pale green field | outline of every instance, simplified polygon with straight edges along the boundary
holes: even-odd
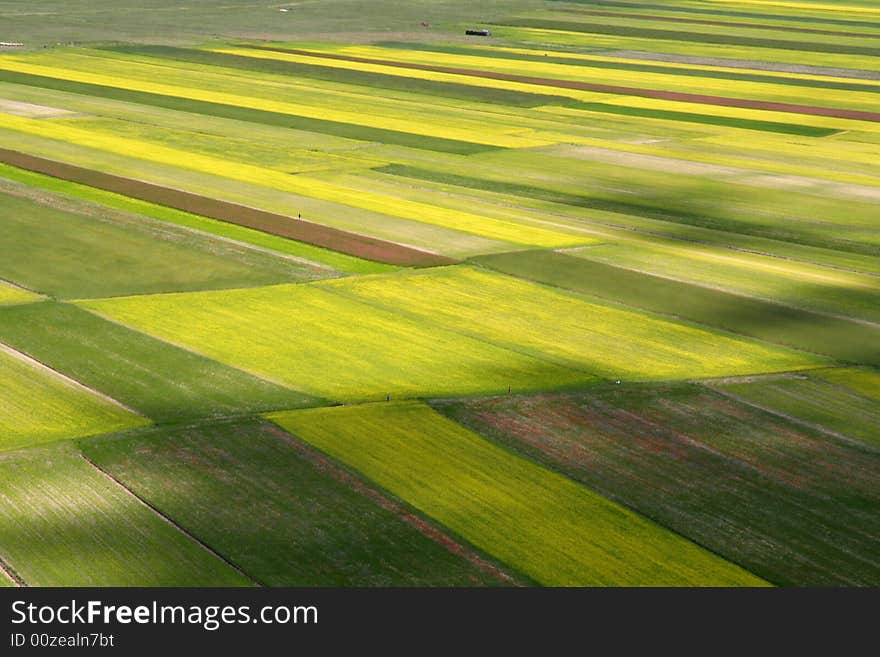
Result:
[[[0,342],[0,451],[15,449],[62,439],[111,432],[148,424],[147,420],[96,394],[69,381],[31,360],[18,355]]]
[[[0,454],[0,476],[4,484],[0,492],[0,555],[27,584],[33,586],[248,586],[250,581],[163,519],[86,461],[68,443]]]
[[[382,487],[431,516],[467,540],[546,586],[626,585],[630,586],[763,585],[757,577],[568,479],[495,446],[419,403],[405,402],[276,414],[269,417],[290,432],[377,482]]]
[[[24,289],[2,280],[0,280],[0,306],[9,305],[14,305],[33,302],[37,301],[41,299],[40,295]]]
[[[579,368],[550,362],[538,354],[530,354],[465,335],[427,320],[414,319],[338,294],[337,290],[311,285],[290,285],[253,289],[220,291],[204,294],[170,294],[81,301],[81,306],[108,318],[225,363],[304,392],[329,399],[350,401],[433,395],[479,394],[483,393],[574,386],[594,381],[595,377]]]

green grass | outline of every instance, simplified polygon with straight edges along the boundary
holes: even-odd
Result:
[[[608,378],[648,380],[717,376],[723,373],[799,369],[826,362],[813,356],[669,319],[639,310],[627,309],[592,298],[571,294],[523,280],[464,266],[416,272],[364,277],[319,285],[347,298],[389,310],[399,316],[426,322],[485,341],[590,371]]]
[[[494,578],[400,519],[399,515],[364,494],[363,484],[335,476],[329,465],[308,460],[292,439],[269,423],[250,420],[235,423],[142,432],[117,438],[81,442],[87,457],[266,586],[461,586],[500,583]]]
[[[142,504],[114,482],[89,464],[68,443],[56,446],[0,454],[0,476],[3,482],[0,501],[0,553],[19,577],[32,586],[250,586],[248,580]]]
[[[255,289],[132,297],[81,302],[82,306],[106,317],[227,364],[266,377],[306,393],[333,400],[360,401],[406,396],[476,394],[513,389],[529,390],[577,385],[596,380],[590,374],[476,339],[439,326],[430,321],[411,319],[338,294],[320,285],[289,285]],[[393,277],[387,284],[394,288]]]
[[[221,238],[254,246],[284,255],[291,256],[322,264],[347,274],[376,273],[395,270],[393,266],[362,259],[229,223],[159,205],[6,165],[0,163],[0,176],[34,187],[126,212],[214,235]]]
[[[146,424],[146,420],[58,375],[37,363],[19,356],[0,341],[0,451],[8,450],[80,436],[110,432]]]
[[[155,421],[168,422],[242,414],[319,404],[317,399],[283,387],[100,318],[75,306],[52,302],[0,309],[0,340],[57,370],[137,410]]]
[[[415,401],[275,414],[269,417],[293,434],[349,466],[443,524],[467,540],[545,585],[760,585],[762,580],[585,488],[495,446],[433,412],[429,407]]]
[[[0,307],[10,305],[30,303],[40,300],[40,296],[30,291],[0,280]]]
[[[880,469],[876,452],[812,431],[696,386],[608,386],[583,394],[512,396],[450,402],[436,406],[442,413],[510,449],[558,471],[780,586],[877,586],[880,578],[876,547],[880,532]]]
[[[880,399],[865,397],[862,390],[853,390],[846,385],[846,376],[804,375],[762,378],[755,380],[724,382],[715,384],[718,389],[773,412],[880,448]]]
[[[0,249],[5,254],[0,264],[0,276],[34,290],[58,297],[71,298],[255,285],[319,278],[333,273],[310,264],[286,259],[141,218],[109,213],[93,207],[78,207],[75,213],[50,196],[41,198],[45,203],[0,192]]]
[[[651,311],[681,318],[774,343],[825,355],[843,361],[855,363],[880,365],[880,327],[798,309],[767,301],[651,275],[607,264],[547,251],[484,255],[473,261],[495,270],[562,288],[568,289]]]

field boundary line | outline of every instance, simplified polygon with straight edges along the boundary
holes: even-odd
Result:
[[[482,557],[477,551],[449,535],[447,530],[433,520],[420,517],[408,509],[406,504],[367,482],[363,477],[350,471],[330,457],[302,441],[294,435],[282,429],[273,422],[267,425],[269,431],[296,451],[298,455],[318,470],[340,483],[345,485],[385,510],[393,514],[398,520],[411,526],[428,538],[438,543],[450,552],[460,556],[480,569],[494,576],[500,581],[519,586],[523,583],[516,577]]]
[[[25,363],[35,368],[49,373],[55,377],[59,378],[72,387],[86,391],[93,395],[97,396],[114,405],[145,419],[150,419],[146,415],[114,398],[73,378],[33,357],[28,354],[0,341],[0,352],[4,353]]]
[[[255,585],[261,587],[265,585],[187,530],[157,508],[142,498],[122,482],[105,469],[98,465],[82,452],[78,455],[89,465],[142,505],[151,511],[164,521],[186,536],[206,551],[223,562]]]
[[[24,588],[29,586],[26,582],[11,566],[7,560],[0,556],[0,571],[18,587]]]
[[[704,382],[699,382],[703,385],[723,396],[756,409],[763,411],[784,419],[793,423],[824,434],[842,441],[851,446],[862,448],[880,454],[880,450],[866,442],[843,434],[828,428],[822,425],[810,422],[794,416],[779,410],[767,407],[738,396],[734,393],[729,392],[710,383]],[[828,369],[826,368],[812,368],[815,369]]]

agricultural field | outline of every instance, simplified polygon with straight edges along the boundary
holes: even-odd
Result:
[[[89,459],[240,567],[259,583],[272,586],[430,586],[502,584],[510,577],[480,559],[468,560],[462,550],[456,553],[431,533],[434,529],[374,489],[333,467],[269,423],[250,420],[229,424],[169,430],[155,430],[117,439],[84,441],[81,446]]]
[[[30,291],[14,285],[10,283],[0,280],[0,306],[13,305],[29,303],[39,300],[40,296]]]
[[[104,320],[73,305],[54,302],[42,302],[0,310],[0,340],[44,364],[134,409],[153,420],[165,422],[247,414],[261,411],[318,404],[319,400],[256,377]]]
[[[57,373],[0,342],[0,378],[3,393],[0,408],[0,450],[9,450],[73,437],[117,431],[146,423],[145,419],[115,402]]]
[[[126,490],[86,461],[67,444],[0,453],[0,467],[4,484],[0,497],[0,551],[10,570],[25,584],[36,586],[248,586],[253,582],[141,503]]]
[[[529,0],[374,2],[339,0],[294,3],[44,0],[38,9],[0,0],[0,482],[0,571],[0,585],[446,586],[561,585],[879,586],[880,392],[880,6],[877,1]]]
[[[874,547],[878,537],[878,463],[874,452],[731,400],[696,385],[669,385],[659,388],[610,386],[587,393],[505,397],[437,403],[438,411],[506,447],[559,471],[777,585],[824,586],[866,585],[876,580],[880,563]]]
[[[760,579],[585,488],[532,463],[501,450],[417,402],[393,402],[349,408],[332,408],[275,414],[268,417],[298,437],[343,462],[416,507],[441,521],[461,536],[545,585],[761,585]]]
[[[880,424],[880,375],[876,371],[843,369],[817,370],[806,375],[767,376],[740,380],[726,380],[715,384],[719,390],[774,413],[837,435],[863,441],[876,447],[880,445],[880,434],[877,429]]]

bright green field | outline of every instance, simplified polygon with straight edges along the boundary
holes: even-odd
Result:
[[[368,277],[320,285],[351,299],[388,309],[400,315],[432,322],[439,326],[510,348],[540,355],[574,367],[580,367],[609,378],[664,379],[714,376],[723,373],[800,369],[822,361],[811,356],[679,322],[609,304],[595,298],[564,293],[549,287],[468,267],[449,267],[432,271],[403,273],[388,277]]]
[[[79,305],[109,318],[214,359],[282,383],[298,391],[330,399],[350,401],[406,396],[474,394],[505,390],[510,386],[520,390],[570,386],[595,380],[590,374],[444,329],[431,322],[408,318],[340,295],[319,285],[290,285],[255,289],[219,291],[195,294],[173,294],[84,301]]]
[[[18,355],[0,342],[0,451],[14,449],[61,439],[116,431],[146,424],[145,419],[65,379],[33,361]]]
[[[155,421],[165,422],[236,415],[316,404],[318,400],[105,320],[76,306],[53,301],[10,308],[0,308],[0,339],[54,369],[137,410]]]
[[[34,302],[39,300],[40,296],[34,293],[1,280],[0,281],[0,306],[21,304]]]
[[[475,261],[494,270],[598,297],[648,311],[676,317],[776,344],[797,348],[843,361],[880,365],[880,326],[808,311],[765,300],[643,273],[603,262],[571,257],[567,254],[544,251],[519,252],[478,257]]]
[[[880,446],[880,401],[874,392],[873,397],[864,395],[867,386],[877,387],[878,374],[870,375],[863,371],[839,370],[822,370],[816,375],[759,378],[742,382],[733,381],[717,384],[719,389],[758,406],[805,423],[876,446]],[[850,375],[854,380],[853,388],[846,385]]]
[[[499,448],[442,417],[420,402],[403,402],[275,414],[270,417],[282,427],[373,480],[386,489],[442,523],[462,537],[545,585],[762,585],[760,579],[577,484]]]
[[[0,454],[0,475],[3,485],[0,495],[0,556],[30,586],[248,586],[251,582],[138,501],[122,488],[92,466],[67,444]]]
[[[126,437],[84,441],[81,446],[90,459],[247,572],[260,583],[271,586],[435,586],[497,584],[501,581],[450,551],[362,493],[359,482],[348,482],[324,465],[307,460],[290,437],[266,422],[250,420],[235,423],[142,432]]]
[[[333,270],[321,269],[313,264],[285,259],[157,222],[116,213],[93,206],[71,206],[58,198],[37,193],[42,202],[8,194],[0,194],[0,249],[4,254],[0,267],[0,276],[34,290],[59,297],[70,298],[269,284],[285,281],[314,279],[334,275]]]

